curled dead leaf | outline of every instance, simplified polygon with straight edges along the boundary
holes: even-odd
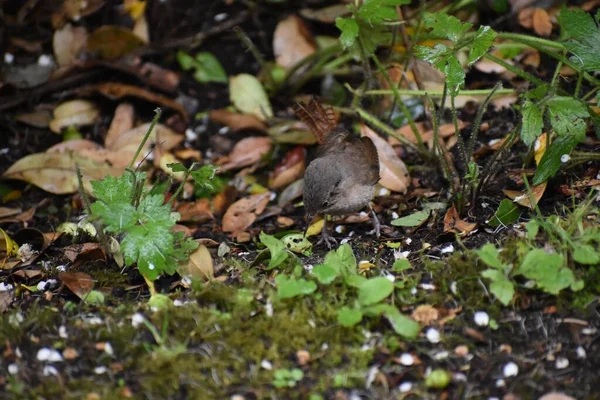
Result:
[[[222,226],[223,232],[230,232],[234,234],[242,232],[249,227],[264,210],[269,202],[271,196],[271,192],[265,192],[267,193],[256,194],[245,197],[232,204],[227,210],[223,217]]]
[[[249,137],[243,139],[236,143],[225,164],[221,166],[220,171],[223,172],[252,165],[260,161],[263,156],[270,152],[272,145],[272,140],[268,137]]]
[[[60,133],[62,129],[71,126],[84,126],[94,124],[97,120],[100,114],[99,110],[93,102],[85,100],[70,100],[62,103],[56,107],[53,113],[53,119],[49,124],[50,130],[55,133]]]
[[[197,201],[191,202],[180,203],[177,207],[176,211],[181,215],[179,221],[184,222],[194,222],[198,223],[205,222],[209,220],[214,218],[210,205],[210,201],[207,199],[198,199]]]
[[[474,230],[477,224],[468,222],[461,219],[454,205],[448,209],[445,215],[444,220],[444,232],[452,232],[457,233],[460,237],[465,236]]]
[[[509,198],[515,202],[521,205],[529,208],[533,210],[539,201],[542,197],[545,191],[547,185],[547,181],[532,187],[531,192],[533,199],[533,204],[530,198],[528,191],[503,190],[504,194]]]
[[[275,189],[286,186],[298,179],[304,173],[306,152],[303,147],[298,146],[288,152],[280,163],[275,167],[271,176],[269,179],[269,187]]]
[[[234,112],[226,109],[210,110],[209,116],[211,120],[231,128],[234,132],[245,129],[254,129],[262,131],[266,129],[265,123],[253,115],[245,114]]]
[[[188,276],[199,279],[208,280],[214,278],[214,269],[212,257],[206,246],[201,244],[190,256],[189,261],[179,264],[177,268],[178,273],[183,277]]]
[[[369,137],[373,142],[378,152],[380,168],[380,179],[379,183],[390,190],[402,193],[406,193],[408,187],[410,183],[410,177],[407,169],[404,163],[398,156],[392,146],[362,122],[361,127],[361,136]]]
[[[316,51],[316,44],[310,32],[307,27],[301,19],[295,15],[290,16],[279,22],[275,30],[273,40],[273,48],[277,63],[287,69],[291,68],[299,62]]]
[[[539,35],[545,37],[549,37],[552,32],[552,24],[550,16],[546,10],[542,8],[535,8],[532,15],[532,25],[535,32]]]
[[[108,60],[114,60],[122,57],[130,53],[134,50],[144,45],[144,41],[138,37],[130,30],[126,28],[118,26],[107,26],[100,27],[90,34],[87,41],[87,49],[89,52],[96,53],[101,57]]]
[[[80,53],[86,44],[88,37],[87,30],[82,26],[75,27],[70,24],[66,24],[65,26],[55,31],[53,37],[53,48],[56,61],[59,66],[64,67],[75,63],[78,59]]]
[[[133,105],[126,103],[121,103],[116,107],[114,115],[104,140],[105,147],[111,149],[115,149],[114,144],[122,134],[130,130],[134,127],[135,115],[135,111]]]
[[[62,272],[58,274],[58,276],[62,283],[78,297],[81,299],[83,299],[93,290],[95,283],[91,276],[86,273],[80,272]]]

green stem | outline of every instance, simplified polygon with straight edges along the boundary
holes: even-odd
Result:
[[[169,205],[173,203],[173,202],[179,195],[183,189],[185,184],[193,169],[196,167],[197,163],[193,163],[186,171],[184,176],[176,191],[171,197],[167,203]]]
[[[271,68],[269,68],[267,62],[256,46],[244,31],[238,26],[232,28],[240,40],[250,51],[261,67],[265,71],[264,75],[266,80],[267,86],[271,88],[276,88],[276,84],[271,73]]]
[[[518,68],[517,68],[503,60],[497,57],[496,57],[489,53],[488,53],[483,57],[498,64],[515,74],[526,80],[539,86],[546,84],[540,79]]]
[[[411,96],[429,96],[433,98],[439,98],[443,96],[443,91],[439,90],[423,90],[401,89],[396,89],[397,93],[402,96],[406,95]],[[461,90],[457,96],[486,96],[491,93],[493,89],[477,89],[475,90]],[[364,91],[363,95],[371,96],[386,95],[393,95],[395,94],[393,90],[385,89],[387,90],[381,89],[377,90]],[[500,89],[493,94],[497,96],[517,93],[516,89]]]
[[[152,132],[155,126],[160,118],[162,113],[161,109],[157,107],[154,111],[155,111],[155,115],[149,127],[149,128],[140,144],[137,149],[128,167],[128,168],[133,169],[135,163],[141,151],[144,147]]]
[[[420,133],[408,108],[402,100],[397,88],[395,84],[391,79],[387,71],[381,63],[377,56],[373,53],[372,57],[379,71],[384,77],[386,81],[392,90],[395,99],[397,104],[400,108],[407,119],[412,131],[416,138],[418,143],[419,147],[426,149],[424,144]]]
[[[497,38],[512,40],[523,44],[530,45],[535,43],[537,47],[538,46],[544,46],[556,49],[563,50],[565,49],[565,46],[559,42],[523,34],[512,33],[506,32],[498,32]]]

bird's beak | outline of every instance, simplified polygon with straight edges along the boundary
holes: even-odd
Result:
[[[306,214],[307,218],[307,224],[304,233],[304,237],[306,237],[306,234],[313,221],[316,216],[312,214],[308,213]]]

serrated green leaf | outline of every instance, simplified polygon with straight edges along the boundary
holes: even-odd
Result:
[[[272,269],[277,267],[283,263],[287,259],[288,255],[285,245],[283,242],[273,236],[260,232],[260,241],[269,249],[271,257],[269,262],[268,269]]]
[[[476,33],[473,42],[470,47],[469,55],[468,60],[468,65],[471,66],[472,65],[488,52],[490,48],[493,44],[497,35],[497,34],[493,29],[488,26],[481,26]]]
[[[280,275],[275,278],[276,286],[277,284],[278,297],[282,299],[291,298],[310,294],[314,292],[317,288],[317,286],[314,282],[303,279],[297,279],[291,278],[285,275]]]
[[[409,215],[392,220],[391,224],[394,226],[410,227],[414,227],[419,226],[425,222],[429,217],[430,213],[427,211],[420,211]]]
[[[492,218],[487,224],[493,227],[497,227],[501,225],[509,225],[515,223],[519,218],[521,214],[521,210],[518,205],[512,201],[508,199],[503,199],[499,205],[497,210]]]
[[[580,101],[572,97],[560,96],[553,96],[548,102],[548,111],[552,127],[560,136],[569,135],[575,136],[581,141],[585,140],[585,135],[587,124],[585,118],[589,118],[589,114],[584,104]]]
[[[526,145],[529,146],[541,135],[543,127],[543,119],[541,111],[537,105],[529,100],[526,100],[523,105],[522,112],[523,117],[522,121],[521,138]]]
[[[387,21],[397,20],[398,16],[394,8],[383,3],[385,2],[371,0],[363,3],[356,14],[360,19],[365,21],[370,25],[380,25]]]
[[[495,246],[490,243],[488,243],[481,248],[474,251],[484,263],[503,272],[504,268],[504,263],[500,260],[499,256],[499,252]]]
[[[541,184],[556,174],[562,164],[561,157],[566,154],[570,154],[580,141],[580,139],[573,135],[568,135],[559,137],[551,143],[542,157],[533,178],[533,185]]]
[[[359,26],[357,22],[353,19],[340,17],[337,17],[335,21],[336,22],[336,26],[341,32],[340,38],[340,42],[344,48],[348,48],[352,47],[355,43],[359,33]]]
[[[136,263],[141,273],[152,280],[156,279],[160,273],[165,272],[171,274],[175,272],[176,265],[175,260],[171,257],[174,249],[174,236],[169,227],[163,224],[150,221],[143,225],[138,225],[129,229],[127,234],[121,243],[121,250],[124,256],[126,264],[129,265]]]
[[[443,67],[439,63],[435,66],[439,69],[443,71],[446,78],[446,82],[448,90],[451,96],[457,96],[462,88],[464,87],[465,81],[465,72],[462,67],[458,59],[455,55],[451,55],[453,56],[448,57]]]
[[[108,176],[99,181],[92,181],[91,185],[93,189],[93,194],[96,199],[107,203],[120,202],[124,202],[128,203],[132,201],[132,196],[134,188],[134,175],[127,173],[118,177]],[[141,181],[145,180],[145,174],[136,174],[136,181]]]
[[[384,277],[376,277],[363,282],[359,288],[358,301],[363,307],[377,303],[386,298],[394,291],[394,283]]]
[[[414,47],[414,55],[418,58],[428,62],[434,65],[438,64],[442,60],[450,54],[451,54],[451,49],[445,45],[440,43],[441,44],[437,44],[433,47],[418,45]]]
[[[464,23],[455,17],[442,12],[434,13],[425,12],[424,18],[425,26],[431,29],[431,34],[436,37],[448,39],[455,43],[457,43],[462,37],[473,25],[469,23]]]
[[[120,201],[118,202],[106,203],[98,201],[91,204],[91,210],[93,215],[99,217],[104,225],[106,232],[112,232],[121,233],[125,231],[136,224],[137,220],[137,212],[134,206],[133,206],[127,202]]]
[[[198,190],[202,189],[211,190],[211,191],[215,189],[212,183],[218,168],[212,165],[208,164],[201,167],[196,170],[192,171],[190,175],[196,183],[196,186]]]
[[[578,263],[586,265],[595,265],[600,263],[600,254],[590,245],[585,244],[583,245],[575,245],[573,253],[573,259]]]
[[[572,39],[564,43],[565,47],[576,55],[575,60],[582,64],[585,71],[595,71],[600,70],[600,30],[592,15],[582,10],[572,9],[562,9],[559,15],[559,21],[564,33]]]
[[[354,309],[347,307],[342,307],[338,312],[337,319],[340,324],[345,327],[351,327],[356,325],[362,320],[363,316],[362,312],[358,309]]]
[[[337,276],[336,270],[330,266],[325,264],[321,264],[313,267],[312,273],[317,279],[321,284],[327,285],[333,282]]]

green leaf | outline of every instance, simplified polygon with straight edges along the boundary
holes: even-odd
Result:
[[[197,82],[204,83],[214,82],[221,83],[227,83],[228,79],[227,75],[219,61],[213,54],[206,52],[199,53],[193,58],[188,54],[180,50],[177,54],[177,59],[182,69],[186,70],[195,69],[194,77]]]
[[[583,69],[587,71],[595,71],[600,70],[600,30],[597,24],[597,16],[595,21],[592,15],[582,10],[572,9],[574,10],[562,9],[559,15],[559,21],[564,33],[572,38],[572,39],[564,43],[565,47],[575,55],[575,60],[583,64]]]
[[[436,37],[450,40],[456,44],[462,37],[473,25],[469,23],[463,23],[455,17],[442,12],[434,13],[425,12],[424,18],[425,26],[431,29],[431,34]]]
[[[391,224],[394,226],[410,227],[414,227],[419,226],[425,222],[429,217],[430,214],[429,211],[420,211],[409,215],[392,220]]]
[[[354,326],[359,323],[362,319],[363,315],[361,310],[347,307],[342,307],[338,312],[337,320],[342,326],[346,327],[350,327]]]
[[[174,248],[174,236],[169,227],[159,222],[149,221],[143,225],[137,225],[129,229],[127,234],[121,243],[121,248],[127,265],[131,265],[137,263],[138,268],[142,274],[152,280],[156,279],[161,272],[174,273],[176,265],[175,260],[171,258]]]
[[[577,263],[587,265],[595,265],[600,263],[600,254],[590,245],[585,244],[583,245],[575,245],[573,253],[573,258]]]
[[[242,73],[238,75],[231,77],[229,81],[229,92],[231,101],[238,110],[245,114],[253,115],[262,121],[266,120],[273,117],[273,110],[267,94],[261,82],[255,77],[249,74]]]
[[[391,269],[395,272],[400,272],[412,268],[411,264],[408,259],[398,259],[394,261],[394,263]]]
[[[107,176],[103,179],[99,181],[92,181],[91,184],[94,196],[97,200],[107,203],[123,202],[127,203],[131,203],[134,189],[134,174],[127,173],[119,177]],[[135,181],[145,181],[145,174],[135,174]]]
[[[294,233],[286,235],[282,239],[282,241],[286,247],[286,248],[295,253],[301,254],[308,257],[312,255],[312,244],[304,234],[300,233]]]
[[[513,297],[515,292],[514,285],[510,280],[506,279],[500,279],[491,283],[490,290],[503,305],[508,305],[511,301]]]
[[[539,231],[539,225],[537,221],[535,220],[530,220],[525,226],[527,233],[527,238],[531,240],[535,240]]]
[[[470,47],[469,55],[468,60],[468,65],[471,66],[478,60],[489,51],[490,47],[492,46],[497,35],[495,31],[488,26],[481,26],[476,33],[474,40]]]
[[[317,286],[314,282],[303,279],[297,279],[291,278],[285,275],[280,275],[275,278],[278,292],[278,297],[282,299],[291,298],[301,296],[308,295],[314,292],[317,288]]]
[[[359,33],[359,26],[357,22],[353,19],[340,17],[337,17],[335,21],[336,22],[336,26],[341,32],[340,38],[340,42],[345,49],[352,47],[355,43]]]
[[[104,294],[102,292],[94,290],[92,290],[84,297],[83,301],[87,304],[93,305],[104,304],[105,300]]]
[[[563,96],[553,96],[548,102],[548,111],[552,127],[560,136],[569,135],[576,136],[582,142],[585,138],[585,134],[587,127],[586,117],[588,118],[589,114],[584,104],[576,98]]]
[[[368,1],[364,1],[356,14],[356,16],[370,25],[380,25],[387,21],[397,20],[398,16],[394,8],[386,4],[386,1],[376,0],[372,0]]]
[[[568,155],[576,146],[581,141],[578,137],[571,135],[562,136],[553,141],[544,154],[536,170],[536,172],[533,178],[533,185],[537,185],[540,184],[556,174],[562,164],[561,157],[566,154]]]
[[[436,65],[439,69],[443,71],[446,78],[446,82],[448,90],[451,96],[457,96],[462,88],[464,87],[465,79],[465,73],[458,59],[455,55],[453,55],[447,59],[447,61],[441,69],[439,65]]]
[[[361,284],[359,290],[358,301],[363,307],[377,303],[386,298],[394,291],[394,283],[384,277],[376,277],[368,280]]]
[[[520,218],[521,212],[519,205],[508,199],[503,199],[499,205],[497,210],[492,218],[487,224],[493,227],[497,227],[501,225],[509,225],[514,223]]]
[[[437,44],[433,47],[418,45],[414,47],[414,54],[416,57],[435,65],[439,63],[449,55],[452,54],[452,49],[441,43]]]
[[[344,244],[337,249],[328,252],[324,259],[323,264],[327,265],[335,270],[336,275],[339,276],[346,277],[357,274],[357,262],[350,244]]]
[[[411,318],[404,315],[398,310],[398,308],[389,304],[377,304],[363,309],[364,314],[370,316],[383,315],[390,323],[396,333],[408,339],[413,339],[417,337],[421,329],[419,323]]]
[[[364,277],[364,276],[356,274],[352,274],[354,275],[350,275],[345,278],[344,283],[348,286],[356,288],[360,288],[361,285],[368,279]]]
[[[289,256],[284,243],[278,239],[261,231],[260,234],[260,241],[269,249],[271,256],[269,264],[267,269],[272,269],[277,267],[283,263],[287,258]]]
[[[445,370],[441,369],[435,369],[426,377],[425,382],[426,387],[430,388],[439,389],[443,389],[447,387],[451,381],[451,377],[450,373]]]
[[[336,270],[332,267],[328,265],[324,264],[314,266],[312,270],[312,274],[316,277],[319,282],[323,284],[329,284],[333,282],[337,276]]]
[[[529,100],[526,100],[523,105],[522,112],[523,117],[521,133],[521,138],[526,145],[529,146],[535,141],[537,137],[541,135],[543,127],[543,119],[541,111],[537,105]]]
[[[558,254],[551,254],[547,253],[542,249],[534,249],[527,254],[524,258],[516,273],[524,275],[526,278],[535,280],[538,287],[551,294],[557,294],[562,290],[577,283],[571,270],[565,266],[565,261],[562,255]]]
[[[196,190],[206,189],[207,190],[214,191],[214,186],[212,182],[215,176],[218,167],[208,164],[210,165],[205,165],[196,170],[192,171],[190,175],[196,183]]]
[[[92,214],[100,218],[105,227],[105,231],[112,232],[121,233],[133,226],[134,226],[137,220],[136,208],[127,202],[120,201],[109,203],[98,201],[90,205]]]
[[[499,258],[499,252],[493,244],[487,243],[481,248],[474,251],[484,263],[492,267],[498,269],[496,270],[504,271],[504,264]]]

